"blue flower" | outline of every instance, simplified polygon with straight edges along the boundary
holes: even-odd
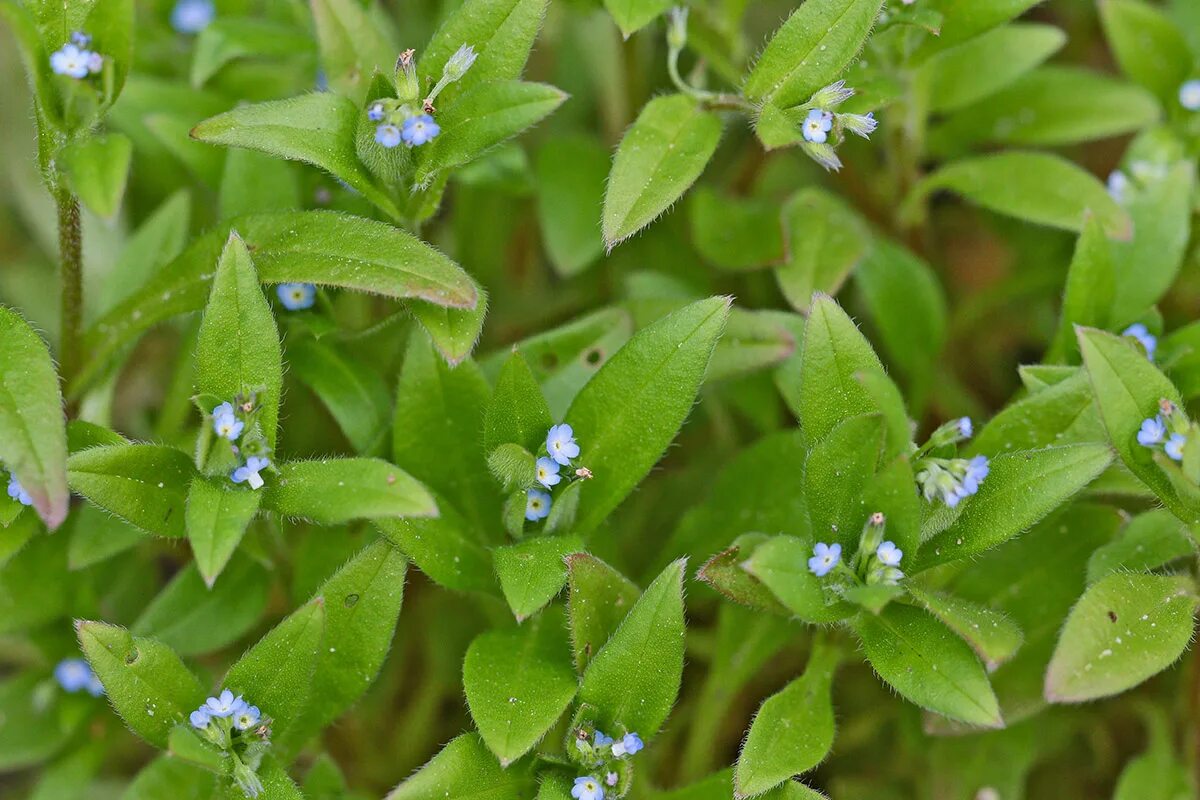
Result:
[[[213,428],[216,434],[231,441],[237,440],[244,428],[244,422],[236,418],[233,407],[230,403],[226,402],[216,407],[212,412]]]
[[[593,747],[597,749],[603,747],[613,745],[613,739],[597,729],[594,734],[593,743]]]
[[[1127,198],[1130,187],[1130,181],[1127,175],[1123,172],[1119,170],[1115,170],[1109,174],[1106,185],[1108,194],[1118,203],[1124,203]]]
[[[814,554],[808,561],[808,567],[811,572],[818,577],[822,577],[829,573],[839,562],[841,553],[841,545],[836,543],[830,545],[823,543],[817,543],[814,547]]]
[[[1166,436],[1166,424],[1161,416],[1157,416],[1153,418],[1148,418],[1143,421],[1137,435],[1137,439],[1138,443],[1146,447],[1150,447],[1163,442]]]
[[[91,36],[81,31],[75,31],[70,36],[70,42],[80,48],[85,49],[90,45],[92,40]]]
[[[245,464],[235,469],[231,475],[231,480],[235,483],[241,483],[246,482],[253,489],[257,490],[263,486],[264,482],[259,473],[270,465],[269,459],[262,457],[252,457],[248,458]]]
[[[94,678],[93,673],[89,665],[85,660],[78,658],[68,658],[60,661],[54,668],[54,678],[65,691],[74,693],[87,689]]]
[[[368,109],[368,119],[377,122],[383,120],[386,114],[383,102],[374,102]]]
[[[635,733],[627,733],[619,742],[612,744],[612,752],[614,756],[620,757],[626,754],[633,755],[643,749],[644,744],[640,737]]]
[[[189,721],[194,728],[203,730],[208,727],[211,722],[212,716],[209,712],[206,707],[202,706],[196,710],[192,711],[189,716]]]
[[[535,489],[529,489],[527,492],[527,503],[525,515],[525,519],[529,521],[537,521],[543,519],[549,515],[552,502],[551,497],[548,493]]]
[[[552,459],[560,465],[569,466],[571,459],[579,455],[580,449],[573,436],[573,430],[570,425],[564,423],[550,427],[546,440],[546,449]]]
[[[1185,82],[1180,86],[1178,94],[1180,104],[1186,109],[1190,111],[1200,111],[1200,79],[1192,79]]]
[[[605,781],[606,785],[610,787],[615,787],[619,780],[619,776],[617,772],[611,772],[611,771],[606,774]]]
[[[978,490],[980,483],[986,478],[990,471],[989,461],[986,456],[979,455],[972,458],[967,464],[961,483],[959,494],[960,498],[975,494]]]
[[[597,779],[591,776],[582,776],[576,778],[571,793],[572,797],[578,800],[604,800],[605,794],[604,790]]]
[[[970,417],[964,416],[958,420],[958,431],[960,436],[964,438],[970,438],[973,434],[973,426]]]
[[[833,115],[829,112],[818,109],[813,109],[808,114],[802,125],[802,132],[805,140],[819,144],[826,142],[828,132],[832,129]]]
[[[197,34],[211,24],[215,16],[215,7],[212,0],[178,0],[171,12],[170,23],[177,32],[185,34]]]
[[[276,286],[276,294],[282,305],[288,310],[294,311],[311,308],[315,302],[315,285],[307,283],[283,283]]]
[[[536,463],[536,478],[539,483],[548,488],[558,484],[561,480],[559,464],[550,458],[544,457],[539,457]]]
[[[32,498],[19,482],[15,475],[10,475],[7,491],[9,497],[25,506],[31,506],[33,502]]]
[[[396,125],[389,123],[378,125],[376,131],[375,138],[376,142],[387,148],[393,148],[397,146],[401,143],[402,137],[400,129]]]
[[[419,146],[434,139],[440,132],[440,127],[429,114],[423,114],[418,116],[408,118],[403,123],[401,134],[403,141],[411,147]]]
[[[244,731],[249,730],[259,724],[261,717],[261,712],[257,706],[246,706],[234,715],[234,724],[237,729]]]
[[[247,704],[241,696],[234,696],[229,689],[224,689],[218,696],[207,698],[200,710],[214,718],[226,718],[231,717],[247,709]]]
[[[85,78],[89,73],[89,65],[93,54],[86,50],[82,49],[75,44],[68,43],[50,56],[50,63],[53,71],[57,74],[64,75],[77,79]]]
[[[902,559],[903,551],[896,546],[894,542],[890,541],[885,541],[879,545],[876,551],[876,556],[883,565],[894,567],[899,565]]]
[[[1122,336],[1131,337],[1138,341],[1144,349],[1148,358],[1153,361],[1157,343],[1157,339],[1148,330],[1144,324],[1136,323],[1122,331]]]
[[[1173,433],[1164,446],[1164,450],[1168,457],[1178,462],[1183,460],[1183,449],[1187,442],[1187,437],[1183,434],[1177,433]]]

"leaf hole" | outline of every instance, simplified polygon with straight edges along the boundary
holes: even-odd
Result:
[[[344,605],[349,608],[355,606],[360,599],[360,595],[356,593],[352,593],[347,595],[344,599]]]
[[[140,659],[140,653],[137,647],[131,647],[125,658],[125,663],[128,667],[133,665]]]
[[[585,354],[584,359],[587,364],[591,366],[597,366],[604,360],[604,352],[599,348],[593,348]]]

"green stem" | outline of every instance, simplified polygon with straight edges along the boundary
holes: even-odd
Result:
[[[63,383],[69,387],[77,375],[81,366],[82,356],[81,338],[83,293],[82,288],[82,236],[79,200],[65,188],[61,186],[55,193],[58,216],[59,242],[61,265],[61,315],[60,366]]]

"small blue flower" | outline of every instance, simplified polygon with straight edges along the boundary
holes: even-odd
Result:
[[[70,37],[70,42],[80,48],[85,50],[91,43],[91,36],[81,31],[74,31]]]
[[[1157,339],[1148,330],[1144,324],[1140,323],[1135,323],[1122,331],[1122,336],[1131,337],[1138,341],[1142,346],[1146,352],[1148,359],[1153,361],[1157,343]]]
[[[227,718],[246,710],[247,704],[241,696],[234,696],[229,689],[224,689],[218,696],[207,698],[201,709],[210,716],[214,718]]]
[[[536,478],[539,483],[548,488],[558,484],[561,480],[559,464],[550,458],[544,457],[539,457],[536,463]]]
[[[376,130],[375,138],[376,142],[386,148],[393,148],[397,146],[401,143],[402,137],[400,129],[393,124],[388,123],[379,125]]]
[[[231,441],[237,441],[244,428],[244,422],[237,418],[232,405],[227,402],[219,405],[212,411],[213,427],[216,434]]]
[[[440,133],[440,127],[429,114],[423,114],[418,116],[408,118],[404,121],[401,136],[404,142],[411,147],[419,146],[432,140]]]
[[[194,728],[203,730],[208,727],[211,722],[212,716],[206,707],[202,707],[192,711],[189,716],[189,721]]]
[[[606,774],[605,781],[606,785],[610,787],[615,787],[619,780],[619,776],[617,772],[609,772]]]
[[[1180,104],[1186,109],[1190,111],[1200,111],[1200,79],[1192,79],[1185,82],[1180,86],[1178,95]]]
[[[1115,170],[1109,174],[1106,185],[1108,194],[1118,203],[1124,203],[1128,197],[1128,193],[1130,189],[1130,181],[1127,175],[1120,170]]]
[[[252,457],[248,458],[245,464],[235,469],[231,475],[231,480],[235,483],[247,483],[253,489],[257,490],[263,486],[264,482],[259,473],[270,465],[269,459],[262,457]]]
[[[572,797],[578,800],[604,800],[605,794],[604,790],[597,779],[591,776],[576,777],[571,793]]]
[[[552,459],[560,465],[569,466],[571,459],[579,455],[580,449],[574,438],[573,431],[570,425],[564,423],[550,427],[546,440],[546,449]]]
[[[549,515],[552,502],[551,496],[547,493],[536,489],[529,489],[527,492],[527,503],[525,515],[525,519],[529,521],[537,521],[543,519]]]
[[[215,6],[212,0],[178,0],[171,12],[170,21],[173,28],[178,32],[184,34],[197,34],[206,28],[213,20],[215,16]]]
[[[98,697],[104,694],[104,688],[98,676],[93,672],[85,688],[88,693],[94,697]]]
[[[822,577],[829,573],[839,562],[841,553],[841,545],[836,543],[830,545],[823,543],[817,543],[814,547],[814,554],[808,561],[808,568],[816,577]]]
[[[234,715],[234,724],[237,729],[244,731],[249,730],[259,724],[261,717],[261,712],[257,706],[247,706]]]
[[[876,551],[876,556],[883,565],[894,567],[899,565],[902,559],[903,551],[896,546],[894,542],[890,541],[885,541],[879,545]]]
[[[989,461],[986,456],[979,455],[972,458],[968,463],[962,481],[960,492],[960,498],[975,494],[978,490],[980,483],[986,478],[990,471]]]
[[[970,417],[964,416],[958,420],[958,431],[961,437],[966,438],[970,438],[973,434],[973,426]]]
[[[89,73],[89,63],[93,54],[73,44],[68,43],[50,56],[50,63],[53,71],[57,74],[64,75],[77,79],[85,78]]]
[[[607,746],[611,746],[614,740],[597,729],[594,734],[593,743],[593,747],[597,749]]]
[[[73,693],[87,689],[94,676],[89,664],[85,660],[78,658],[68,658],[60,661],[54,668],[54,678],[65,691]]]
[[[802,126],[803,138],[808,141],[819,144],[826,142],[828,132],[832,129],[833,115],[829,112],[818,109],[813,109],[808,114]]]
[[[316,289],[313,284],[305,283],[283,283],[276,286],[276,293],[279,300],[286,309],[291,311],[304,310],[314,306]]]
[[[383,102],[374,102],[368,109],[368,119],[377,122],[383,120],[386,114]]]
[[[1184,434],[1174,433],[1170,437],[1164,446],[1164,450],[1168,457],[1178,462],[1183,461],[1183,449],[1187,442],[1187,438]]]
[[[7,491],[9,497],[25,506],[31,506],[33,502],[32,498],[22,486],[14,475],[10,475]]]
[[[1137,439],[1138,443],[1146,447],[1152,447],[1163,442],[1166,436],[1166,423],[1160,415],[1153,418],[1148,418],[1143,421],[1137,435]]]
[[[632,756],[644,748],[644,744],[640,737],[635,733],[627,733],[620,741],[613,744],[612,749],[613,756],[620,757],[627,754]]]

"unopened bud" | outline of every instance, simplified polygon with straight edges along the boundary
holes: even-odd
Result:
[[[866,558],[873,554],[882,542],[886,526],[886,517],[881,511],[871,514],[864,526],[860,539],[859,552],[862,558]]]
[[[814,93],[806,106],[821,109],[829,109],[837,106],[854,95],[856,90],[846,86],[844,80],[840,80],[832,84],[826,86]]]
[[[461,79],[476,61],[478,55],[470,45],[464,44],[454,53],[446,63],[442,75],[449,81],[456,81]]]
[[[668,20],[667,41],[670,49],[677,52],[682,50],[687,44],[687,30],[688,8],[683,6],[676,6],[668,11]]]
[[[584,480],[593,478],[593,474],[590,469],[585,467],[581,467],[575,470],[576,477]]]
[[[836,115],[839,123],[844,129],[865,139],[869,137],[876,129],[878,124],[873,115],[873,111],[865,115],[853,114],[840,114]]]
[[[398,99],[403,102],[413,102],[420,96],[420,86],[416,68],[415,50],[409,49],[401,53],[396,62],[394,81],[396,85]]]

